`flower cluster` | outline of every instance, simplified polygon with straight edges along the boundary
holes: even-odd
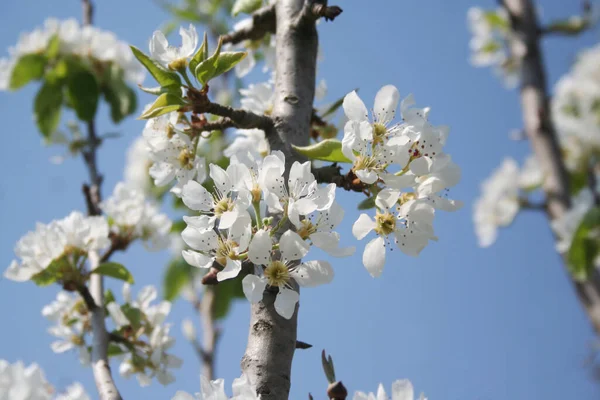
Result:
[[[352,171],[358,178],[375,196],[376,210],[375,220],[363,212],[353,226],[353,235],[360,240],[373,230],[378,236],[367,244],[363,256],[363,263],[372,276],[378,276],[382,273],[385,261],[385,249],[391,237],[404,254],[415,256],[432,240],[436,240],[432,226],[435,209],[454,211],[461,207],[463,203],[447,199],[445,192],[460,181],[460,169],[443,150],[448,134],[448,127],[432,125],[428,120],[429,109],[413,109],[414,101],[411,95],[402,101],[400,106],[402,122],[393,123],[400,98],[399,92],[394,86],[388,85],[380,89],[376,96],[371,120],[365,105],[354,91],[344,97],[343,108],[348,121],[345,126],[342,150],[345,156],[353,162]]]
[[[392,385],[392,389],[391,400],[414,400],[414,391],[412,383],[407,379],[395,381]],[[372,393],[367,394],[359,391],[355,392],[353,400],[389,400],[387,394],[382,384],[380,384],[376,394]],[[427,400],[422,392],[418,400]]]
[[[256,267],[256,275],[247,275],[243,281],[244,292],[251,302],[259,302],[267,285],[279,289],[275,307],[282,316],[291,318],[299,296],[292,288],[295,282],[302,286],[314,286],[331,281],[333,272],[329,263],[322,261],[299,262],[309,251],[310,243],[335,256],[351,255],[355,249],[340,249],[339,244],[339,234],[333,231],[343,216],[343,210],[335,202],[335,184],[319,187],[311,170],[310,162],[300,163],[295,161],[290,170],[286,186],[284,176],[286,171],[284,154],[280,152],[274,152],[263,159],[254,157],[251,152],[234,155],[226,171],[215,164],[210,164],[210,177],[214,184],[214,193],[210,192],[198,182],[191,180],[182,189],[182,200],[187,207],[202,214],[198,216],[183,217],[187,225],[182,234],[183,239],[192,249],[182,251],[183,258],[191,265],[201,268],[218,267],[219,271],[216,278],[220,281],[236,277],[242,269],[242,261],[249,259]],[[273,226],[274,218],[262,219],[260,210],[266,207],[277,218],[278,223]],[[254,224],[249,209],[254,209]],[[290,222],[294,230],[285,228]]]
[[[120,374],[127,378],[135,375],[140,385],[145,386],[149,385],[154,377],[164,386],[174,382],[175,378],[169,369],[178,368],[182,365],[182,360],[167,351],[176,343],[174,338],[169,335],[171,324],[163,324],[171,309],[171,302],[163,301],[157,304],[150,304],[157,298],[157,290],[152,286],[147,286],[142,289],[135,300],[131,299],[130,286],[126,283],[123,287],[123,296],[125,303],[120,306],[114,301],[107,303],[107,310],[116,327],[116,333],[128,344],[120,343],[121,353],[126,353],[119,369]]]
[[[526,193],[541,186],[543,179],[543,173],[534,157],[530,156],[520,171],[516,161],[507,157],[500,166],[481,185],[481,196],[475,200],[473,210],[473,218],[478,242],[481,247],[488,247],[496,241],[498,227],[505,227],[511,224],[523,203],[527,201]]]
[[[504,8],[499,8],[495,10],[486,11],[477,7],[471,7],[468,12],[468,19],[469,27],[473,36],[469,44],[472,52],[471,59],[472,66],[483,67],[493,66],[496,73],[503,78],[507,87],[514,87],[518,82],[518,74],[520,66],[520,57],[523,53],[516,41],[511,41],[511,35],[510,24],[507,12]]]
[[[9,49],[10,57],[0,59],[0,90],[8,89],[11,75],[16,62],[23,56],[45,52],[53,38],[58,37],[58,54],[76,56],[88,60],[90,65],[104,64],[103,69],[110,65],[116,65],[123,73],[125,78],[134,83],[142,83],[144,76],[143,68],[136,61],[128,45],[118,39],[113,33],[99,29],[93,26],[81,26],[74,18],[61,21],[54,19],[45,20],[44,26],[36,29],[31,32],[23,33],[15,46]]]
[[[171,229],[172,223],[166,214],[160,213],[157,206],[147,201],[143,193],[136,189],[129,187],[121,181],[115,187],[113,195],[101,204],[101,208],[106,214],[111,224],[111,231],[128,242],[130,242],[136,239],[141,239],[149,250],[160,250],[170,245],[171,241],[169,234]]]
[[[84,365],[88,365],[90,361],[91,357],[88,345],[85,340],[85,335],[91,332],[91,326],[90,315],[85,303],[81,297],[62,290],[57,295],[56,300],[46,306],[42,310],[42,315],[55,325],[47,329],[50,334],[58,339],[51,344],[51,349],[56,353],[61,353],[75,349],[78,351],[80,362]]]
[[[149,172],[156,186],[166,186],[176,178],[177,184],[170,190],[176,195],[180,196],[182,187],[189,181],[195,178],[199,181],[205,180],[205,160],[196,155],[197,142],[193,141],[185,131],[188,126],[184,116],[174,112],[148,120],[144,129],[143,134],[148,147],[149,157],[152,162]]]
[[[178,391],[172,399],[173,400],[255,400],[259,400],[260,398],[256,393],[256,388],[252,384],[246,375],[243,374],[241,377],[234,380],[232,385],[233,397],[230,398],[226,395],[224,387],[224,379],[219,379],[210,381],[203,376],[201,376],[201,392],[197,393],[193,396],[183,391]]]
[[[145,139],[140,135],[129,147],[126,154],[126,159],[124,171],[124,180],[127,186],[139,190],[147,196],[151,193],[152,185],[152,181],[149,175],[149,170],[152,164],[150,159],[148,147]]]
[[[591,156],[597,156],[600,150],[600,77],[598,73],[600,64],[600,46],[596,46],[579,54],[578,59],[571,71],[560,79],[555,86],[551,104],[553,121],[558,132],[567,168],[572,171],[585,169]]]
[[[106,248],[110,243],[109,236],[109,227],[104,217],[88,217],[79,212],[75,211],[62,220],[54,221],[49,224],[38,223],[35,231],[29,232],[16,243],[15,252],[20,261],[13,260],[3,275],[7,278],[19,282],[29,280],[53,265],[60,269],[64,274],[81,272],[90,251],[96,251]],[[65,276],[65,281],[69,280],[69,276]]]
[[[43,371],[37,364],[33,363],[26,367],[20,360],[11,365],[7,360],[0,359],[0,400],[14,400],[18,399],[29,400],[91,400],[80,383],[76,382],[69,386],[64,393],[59,393],[54,398],[55,389],[48,382]]]
[[[560,217],[551,222],[552,228],[557,237],[557,241],[556,248],[559,253],[564,254],[568,252],[571,246],[575,233],[586,215],[595,205],[595,199],[594,194],[590,189],[586,188],[580,191],[577,195],[572,198],[571,208]],[[600,267],[600,258],[593,260],[596,266]]]

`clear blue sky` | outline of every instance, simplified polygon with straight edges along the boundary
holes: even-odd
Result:
[[[309,391],[318,399],[324,399],[326,382],[320,367],[320,349],[325,348],[333,355],[338,375],[350,390],[375,390],[380,380],[389,388],[393,379],[408,378],[432,399],[471,400],[537,399],[598,399],[600,383],[594,383],[584,365],[595,337],[575,297],[554,249],[550,233],[542,214],[521,214],[511,227],[501,232],[498,242],[489,250],[477,249],[471,219],[471,207],[481,181],[509,154],[522,161],[528,151],[528,143],[509,141],[508,131],[521,126],[517,91],[506,91],[488,69],[473,69],[468,63],[468,39],[466,12],[469,6],[495,7],[495,0],[419,0],[371,1],[347,0],[338,2],[345,12],[333,23],[322,23],[319,28],[324,58],[318,70],[328,81],[330,101],[357,87],[368,105],[381,85],[394,83],[404,95],[413,92],[419,105],[431,105],[433,122],[452,126],[447,150],[463,169],[463,181],[450,195],[467,203],[458,213],[440,213],[435,224],[440,241],[429,246],[416,260],[396,252],[389,258],[382,279],[372,279],[363,268],[359,256],[335,263],[336,277],[332,285],[302,291],[298,338],[314,345],[314,349],[297,352],[293,367],[291,399],[306,399]],[[84,207],[80,189],[85,176],[80,160],[71,160],[58,167],[47,162],[55,150],[42,147],[30,112],[36,87],[30,86],[15,94],[0,93],[0,116],[3,140],[0,149],[0,265],[7,266],[13,257],[13,244],[38,221],[48,222]],[[31,284],[18,284],[2,279],[0,283],[0,318],[3,327],[0,339],[0,358],[40,363],[51,382],[62,389],[75,379],[82,382],[91,394],[95,394],[91,370],[80,367],[75,354],[54,355],[48,346],[53,339],[45,332],[49,325],[40,315],[41,308],[55,297],[58,287],[38,288]],[[95,24],[144,49],[151,34],[168,16],[150,0],[98,0]],[[0,3],[0,50],[15,43],[19,32],[40,25],[47,16],[80,18],[80,8],[78,0],[56,2],[32,0]],[[197,391],[199,364],[189,344],[180,336],[179,325],[183,317],[194,317],[190,304],[179,300],[170,316],[178,342],[174,350],[186,360],[183,368],[176,372],[178,382],[165,388],[156,383],[141,390],[135,380],[127,381],[115,375],[124,398],[168,399],[179,389]],[[249,316],[247,302],[238,302],[223,325],[224,333],[219,348],[217,371],[229,383],[239,375],[239,362],[245,348]],[[131,118],[117,128],[124,138],[107,142],[101,150],[99,165],[105,176],[105,194],[121,179],[126,146],[140,133],[144,123]],[[544,43],[552,83],[569,68],[578,48],[596,43],[598,33],[589,33],[575,40],[554,38]],[[160,280],[168,254],[153,255],[136,246],[131,252],[115,257],[134,271],[137,289]],[[577,12],[580,1],[547,0],[539,2],[545,19]],[[358,214],[352,208],[356,198],[343,193],[339,198],[348,211],[341,231],[351,243],[350,227]],[[101,109],[100,132],[115,131]]]

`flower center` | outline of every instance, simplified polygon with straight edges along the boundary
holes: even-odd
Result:
[[[84,340],[80,336],[76,335],[72,335],[70,338],[70,342],[77,346],[81,346],[85,344]]]
[[[267,279],[269,285],[279,287],[283,286],[288,282],[290,278],[289,271],[286,265],[282,261],[277,260],[272,262],[268,265],[264,271],[264,274]]]
[[[254,203],[260,203],[260,201],[262,197],[262,191],[258,184],[256,183],[255,183],[251,191],[252,201]]]
[[[411,192],[409,193],[403,193],[400,195],[399,202],[401,204],[403,204],[407,202],[416,198],[416,197],[415,193]]]
[[[239,245],[231,240],[224,241],[221,239],[219,239],[218,247],[216,251],[215,258],[218,263],[225,267],[227,263],[227,259],[236,259],[237,255],[234,249]]]
[[[187,59],[185,58],[180,58],[168,64],[168,68],[175,71],[179,70],[184,69],[187,67]]]
[[[228,211],[232,211],[234,208],[234,203],[232,199],[228,197],[224,197],[224,198],[218,201],[215,206],[214,210],[215,214],[217,217],[221,217],[224,213]]]
[[[309,219],[305,219],[301,221],[302,225],[302,226],[297,232],[303,240],[307,239],[310,235],[316,232],[316,228]]]
[[[378,235],[386,236],[390,234],[395,231],[396,225],[396,219],[394,215],[388,212],[382,214],[377,212],[375,219],[376,224],[375,231]]]
[[[362,156],[357,156],[356,161],[355,159],[353,168],[355,171],[358,170],[373,170],[378,169],[379,166],[376,158],[372,156],[364,156],[360,155]]]
[[[374,144],[381,143],[383,142],[383,140],[387,133],[387,129],[383,124],[379,123],[374,123],[373,126],[373,140]]]
[[[174,127],[170,124],[168,124],[166,132],[167,137],[170,139],[175,135],[175,131]]]
[[[178,157],[178,161],[179,161],[182,168],[185,168],[189,170],[193,169],[194,165],[193,166],[193,161],[195,158],[194,154],[187,148],[183,148],[185,149],[182,149]]]

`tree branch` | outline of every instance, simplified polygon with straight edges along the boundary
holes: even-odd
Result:
[[[294,24],[304,7],[304,0],[277,0],[276,5],[276,60],[275,93],[273,113],[274,126],[271,131],[265,130],[271,150],[280,150],[285,154],[288,172],[293,162],[299,160],[298,154],[293,151],[292,145],[304,146],[309,143],[310,126],[314,97],[318,36],[314,21],[300,24]],[[283,318],[275,311],[274,304],[277,293],[269,288],[264,292],[262,301],[251,306],[251,317],[247,348],[241,362],[242,370],[256,386],[258,395],[264,400],[282,400],[288,398],[291,382],[291,366],[296,344],[298,307],[290,319]]]
[[[546,195],[548,219],[553,220],[562,217],[570,206],[570,198],[568,174],[564,165],[556,133],[551,119],[545,70],[542,52],[540,45],[540,31],[534,6],[531,0],[501,0],[500,3],[505,7],[509,14],[513,31],[516,37],[516,46],[524,46],[526,50],[522,58],[521,81],[521,96],[522,110],[525,130],[539,164],[546,175],[542,187]],[[600,273],[596,269],[591,277],[585,282],[573,281],[574,286],[580,300],[584,306],[597,333],[600,333]]]
[[[315,21],[321,18],[325,18],[326,21],[332,21],[344,11],[338,6],[327,6],[327,0],[307,0],[301,12],[296,19],[295,24],[298,25],[302,23],[302,20],[311,21]]]
[[[258,40],[270,33],[275,33],[276,27],[275,5],[271,5],[259,9],[252,14],[252,24],[240,30],[234,31],[222,36],[223,43],[237,44],[245,40]]]
[[[333,165],[311,169],[318,183],[334,183],[338,187],[348,191],[363,192],[368,186],[361,182],[351,169],[347,174],[341,174],[341,167],[334,163]]]
[[[223,117],[216,121],[206,123],[203,127],[202,129],[205,131],[224,131],[225,129],[232,128],[240,128],[234,121],[229,118],[227,118]]]
[[[250,111],[238,109],[212,102],[208,99],[206,92],[193,89],[188,89],[188,97],[192,104],[192,111],[197,114],[208,113],[226,118],[238,128],[249,129],[255,128],[267,131],[271,130],[273,126],[273,121],[269,116],[256,114]],[[226,123],[227,120],[222,120],[222,123]]]
[[[215,380],[215,370],[216,348],[219,337],[219,331],[215,325],[215,315],[214,311],[215,307],[215,292],[216,286],[206,287],[198,309],[200,316],[202,327],[203,337],[201,349],[202,359],[202,372],[205,377],[210,380]]]

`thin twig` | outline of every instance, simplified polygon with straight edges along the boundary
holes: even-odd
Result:
[[[341,174],[341,167],[336,164],[333,165],[311,169],[318,183],[334,183],[338,187],[348,191],[363,192],[367,187],[354,173],[351,169],[347,174]]]
[[[270,33],[275,33],[276,28],[275,5],[271,5],[259,9],[252,14],[252,24],[240,30],[234,31],[222,36],[223,43],[237,44],[245,40],[258,40]]]

